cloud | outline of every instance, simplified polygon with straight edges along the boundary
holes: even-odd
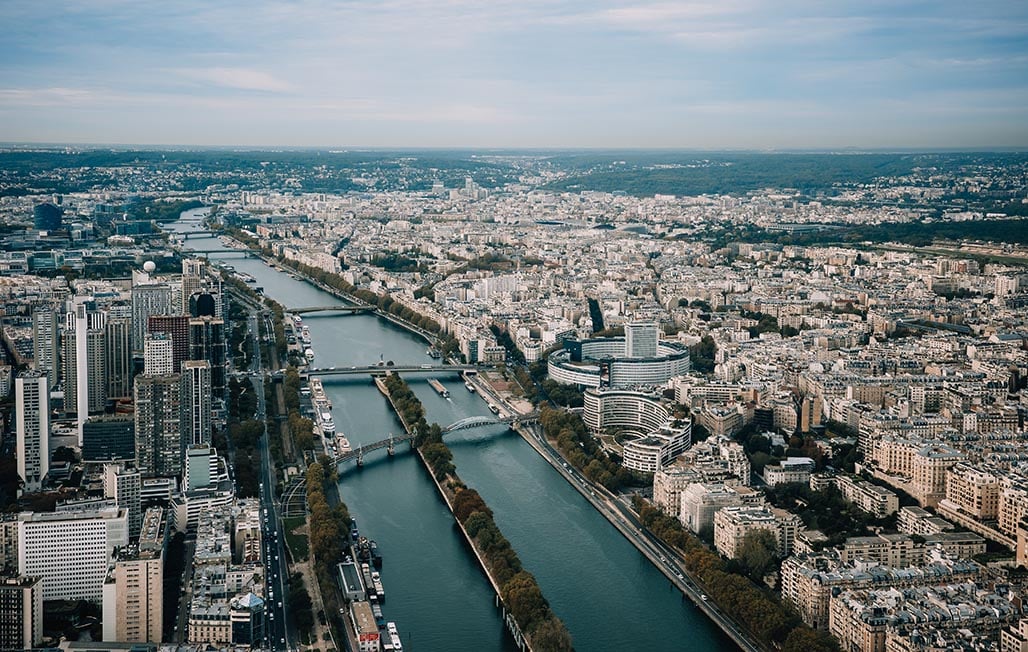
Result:
[[[296,90],[293,85],[264,71],[247,68],[231,67],[214,67],[210,68],[173,68],[168,71],[194,81],[206,82],[213,85],[230,89],[271,93],[287,93]]]

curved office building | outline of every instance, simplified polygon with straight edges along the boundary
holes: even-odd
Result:
[[[626,390],[608,390],[588,389],[584,395],[584,405],[583,420],[591,430],[600,431],[609,428],[617,428],[636,431],[642,433],[650,432],[666,424],[670,416],[668,411],[655,396],[645,393]]]
[[[597,432],[612,428],[638,433],[640,437],[624,443],[622,464],[627,468],[643,472],[654,472],[667,465],[691,445],[691,421],[687,419],[680,425],[673,424],[670,414],[656,396],[647,393],[624,390],[591,388],[584,393],[583,420],[590,429]]]
[[[629,357],[627,338],[596,338],[583,340],[566,340],[563,349],[550,355],[547,361],[549,378],[561,383],[592,387],[606,386],[620,388],[647,385],[653,386],[665,384],[670,378],[688,373],[691,368],[688,347],[678,342],[657,341],[652,351],[654,355],[646,357]],[[638,346],[633,345],[634,353],[638,353]]]

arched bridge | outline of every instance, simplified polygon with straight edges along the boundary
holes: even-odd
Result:
[[[317,306],[293,308],[288,308],[284,311],[295,314],[301,314],[332,311],[333,312],[360,313],[372,312],[376,310],[376,307],[367,305],[362,306],[346,305],[327,305],[323,306]]]
[[[534,412],[527,415],[514,415],[506,417],[488,416],[472,416],[457,421],[442,430],[444,436],[458,431],[500,424],[509,424],[516,425],[535,422],[538,418],[538,413]],[[385,448],[389,450],[389,455],[394,455],[397,444],[410,443],[414,440],[414,434],[406,434],[385,439],[367,444],[363,444],[352,450],[336,456],[334,460],[337,466],[354,459],[359,467],[364,464],[364,454]]]

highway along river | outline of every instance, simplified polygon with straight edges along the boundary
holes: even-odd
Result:
[[[453,433],[447,437],[460,478],[480,492],[527,569],[534,574],[557,615],[564,619],[579,651],[648,650],[700,651],[736,649],[734,643],[669,584],[668,580],[517,434],[500,425]],[[383,609],[388,620],[396,622],[404,641],[417,650],[514,650],[494,607],[492,591],[420,462],[403,445],[392,459],[383,450],[368,454],[365,468],[358,469],[351,463],[341,469],[340,492],[363,534],[375,539],[383,556],[382,580],[388,597]],[[345,315],[328,313],[303,316],[311,332],[316,367],[357,367],[391,360],[398,364],[430,364],[425,341],[372,314]],[[324,380],[337,429],[347,436],[354,448],[402,432],[391,408],[368,377],[328,378]],[[268,296],[288,307],[334,305],[339,300],[258,260],[229,253],[222,260],[254,278]],[[420,375],[406,378],[425,406],[428,420],[445,426],[469,415],[491,416],[487,404],[454,374],[437,376],[450,392],[450,399],[441,398]],[[190,236],[185,245],[195,249],[225,249],[217,238]],[[176,224],[171,229],[195,230],[197,226]]]

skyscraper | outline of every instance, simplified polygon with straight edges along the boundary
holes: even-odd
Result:
[[[224,323],[222,319],[209,316],[193,318],[189,320],[190,360],[205,360],[209,362],[211,367],[211,381],[214,394],[220,397],[224,391],[226,368],[226,348]]]
[[[107,384],[107,397],[132,397],[132,366],[131,333],[132,327],[130,318],[110,318],[107,323],[106,332]]]
[[[190,360],[183,363],[181,377],[182,384],[181,395],[182,419],[181,428],[184,446],[211,444],[212,410],[211,365],[205,360]]]
[[[82,442],[82,427],[90,412],[102,412],[106,406],[107,390],[106,314],[88,310],[88,302],[76,301],[73,312],[67,314],[67,324],[62,336],[62,354],[65,388],[65,412],[75,413],[79,431],[79,446]],[[85,346],[79,346],[78,342],[85,342]]]
[[[181,369],[181,363],[189,358],[190,350],[189,317],[185,315],[153,315],[148,318],[147,334],[166,333],[170,337],[172,344],[172,354],[173,372],[178,373]]]
[[[633,322],[625,325],[626,345],[626,356],[630,358],[651,358],[656,357],[659,334],[658,324],[654,322]]]
[[[135,422],[138,467],[145,476],[169,476],[181,474],[184,446],[180,426],[182,414],[180,397],[181,381],[179,374],[149,375],[138,375],[134,382]]]
[[[25,481],[25,491],[34,492],[40,490],[49,468],[49,388],[47,374],[36,371],[27,373],[18,377],[15,384],[17,417],[16,417],[17,468],[19,476]]]
[[[41,308],[33,310],[33,330],[34,368],[39,371],[48,372],[52,385],[57,385],[59,381],[60,364],[59,327],[60,323],[58,314],[53,308]]]
[[[133,326],[132,339],[132,351],[142,353],[144,344],[144,339],[149,323],[150,315],[172,315],[180,313],[173,304],[171,288],[167,284],[155,283],[149,283],[140,285],[134,285],[131,290],[132,300],[132,322]]]

